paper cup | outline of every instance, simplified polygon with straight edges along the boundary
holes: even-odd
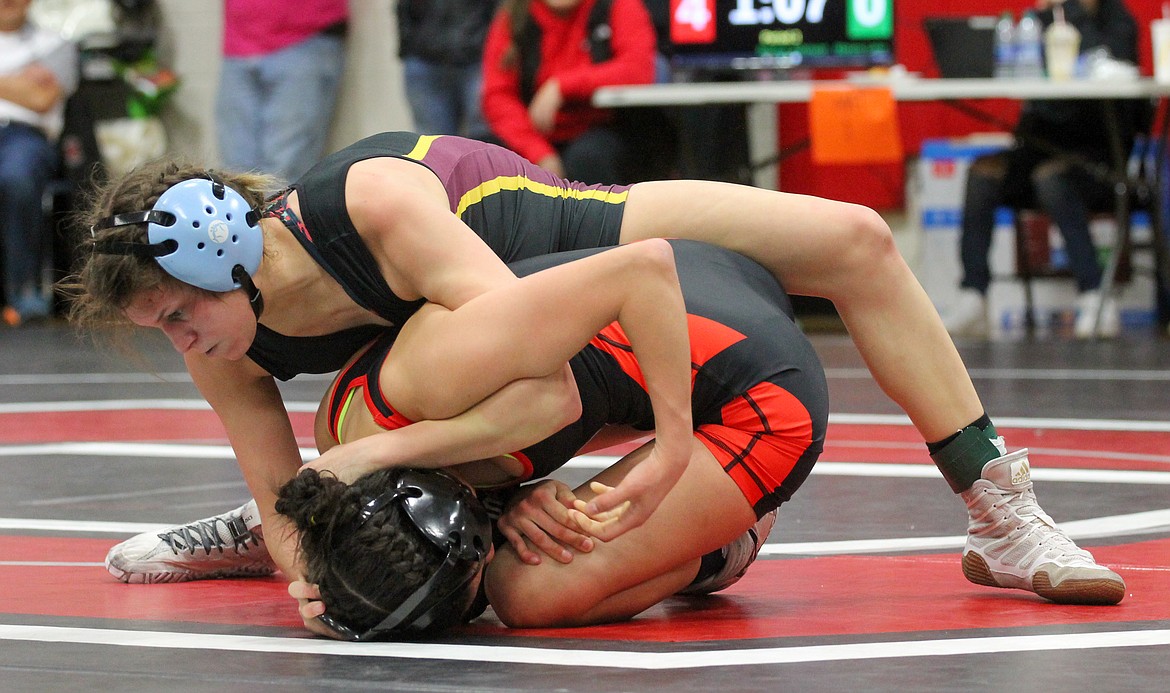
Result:
[[[1154,69],[1153,71],[1155,80],[1161,83],[1170,83],[1170,19],[1159,19],[1151,22],[1151,31]]]

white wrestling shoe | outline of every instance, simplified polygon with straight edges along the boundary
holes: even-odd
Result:
[[[253,500],[236,510],[158,532],[140,534],[113,547],[106,556],[105,565],[110,574],[123,582],[139,584],[169,583],[221,578],[266,576],[276,572],[276,567],[265,547],[258,509]]]
[[[778,508],[766,514],[741,536],[719,550],[723,559],[723,565],[709,575],[701,576],[677,593],[681,595],[695,595],[710,594],[725,589],[738,581],[757,557],[760,548],[765,542],[776,521]],[[709,560],[705,557],[700,572],[707,566]]]
[[[1113,571],[1097,564],[1090,553],[1078,547],[1037,504],[1031,480],[1027,449],[1021,449],[988,462],[982,472],[982,478],[961,494],[969,509],[970,523],[962,564],[967,580],[980,585],[1028,590],[1054,602],[1065,604],[1116,604],[1124,598],[1126,586],[1123,579]]]

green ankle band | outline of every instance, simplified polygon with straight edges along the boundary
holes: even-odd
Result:
[[[974,426],[969,426],[960,431],[958,436],[945,447],[930,455],[954,492],[959,493],[971,487],[973,483],[981,477],[981,472],[986,463],[1001,456],[1000,452],[988,437],[989,433]]]

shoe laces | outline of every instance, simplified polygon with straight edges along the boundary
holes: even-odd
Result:
[[[972,532],[989,539],[1001,538],[1000,548],[1003,553],[1024,551],[1025,556],[1020,557],[1019,564],[1028,564],[1042,557],[1053,559],[1078,559],[1094,563],[1091,554],[1077,546],[1074,542],[1039,505],[1031,484],[1021,491],[1002,488],[980,479],[966,503],[980,526]]]
[[[209,556],[213,550],[223,553],[230,542],[232,550],[238,553],[246,552],[248,548],[260,546],[261,540],[257,533],[247,527],[242,517],[234,516],[219,516],[208,519],[200,520],[190,524],[170,529],[157,535],[171,550],[176,555],[187,553],[193,556],[201,549]],[[220,531],[221,526],[225,531]]]

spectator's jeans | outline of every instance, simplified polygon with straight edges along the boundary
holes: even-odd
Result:
[[[630,155],[629,144],[618,131],[610,127],[598,126],[586,131],[575,139],[556,145],[567,179],[588,184],[629,184],[625,177],[625,162]]]
[[[0,125],[0,236],[3,242],[3,283],[6,303],[21,308],[21,297],[39,291],[38,282],[40,277],[44,232],[42,206],[42,194],[49,179],[55,170],[56,156],[54,147],[37,128],[21,124]]]
[[[304,41],[267,55],[243,58],[223,58],[216,112],[220,157],[225,167],[234,170],[257,170],[293,181],[307,171],[323,153],[344,67],[345,40],[337,36],[318,34]]]
[[[481,112],[482,66],[478,63],[465,66],[443,65],[429,62],[417,57],[403,57],[405,89],[411,109],[415,131],[421,134],[451,134],[491,141],[493,136],[484,119]]]
[[[1039,208],[1048,214],[1059,229],[1064,239],[1070,267],[1080,292],[1098,289],[1102,273],[1089,228],[1089,211],[1084,201],[1092,181],[1079,168],[1067,172],[1033,178],[1033,187]],[[988,255],[992,241],[996,210],[1003,200],[1001,179],[968,173],[961,227],[960,254],[964,270],[961,286],[986,293],[991,282]]]

